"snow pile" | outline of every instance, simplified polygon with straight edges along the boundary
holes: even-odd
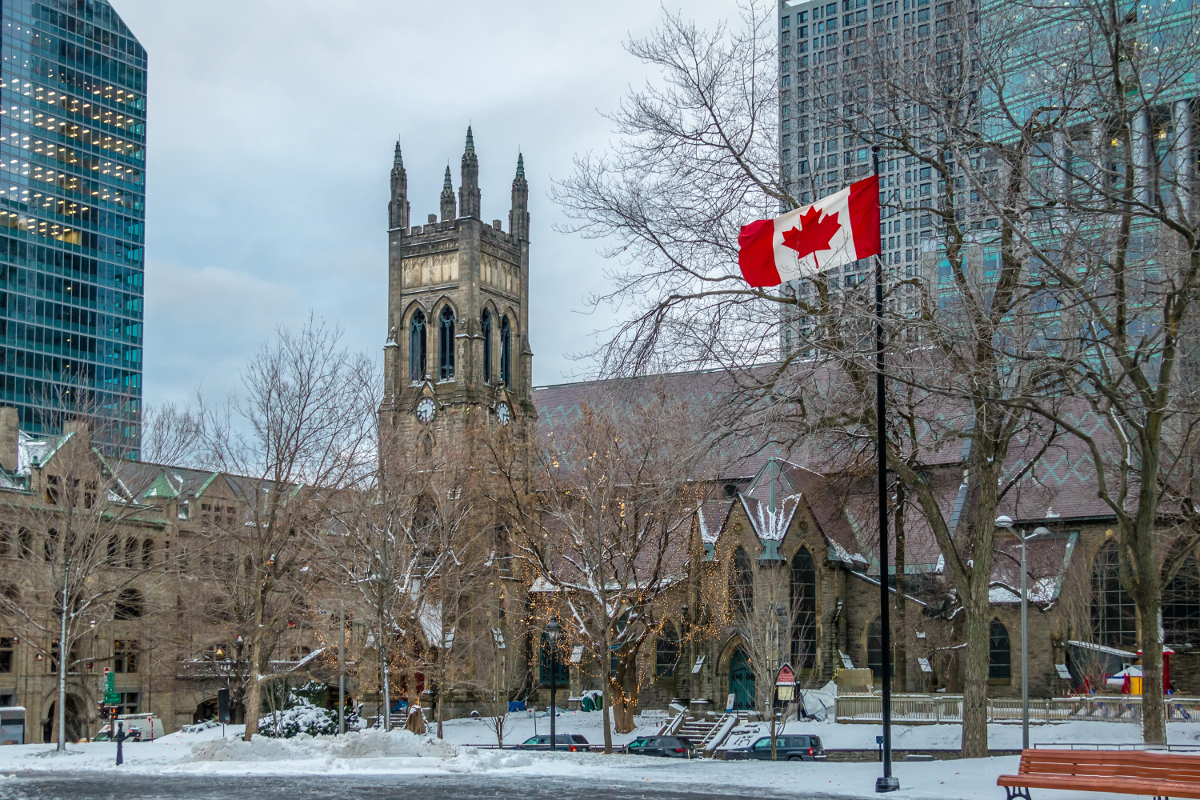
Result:
[[[302,757],[289,741],[257,737],[248,742],[238,739],[214,739],[194,747],[191,756],[184,760],[209,762],[222,761],[279,761]]]
[[[189,760],[194,762],[231,761],[247,762],[410,757],[421,758],[451,758],[459,755],[460,747],[442,740],[421,738],[407,731],[386,731],[372,729],[348,733],[344,736],[309,736],[302,733],[290,739],[274,739],[255,736],[249,743],[239,739],[217,739],[194,746]]]
[[[369,729],[339,737],[320,737],[304,742],[315,747],[322,746],[325,752],[334,757],[347,758],[406,757],[449,758],[459,754],[460,748],[456,745],[440,739],[422,737],[405,730],[384,731],[380,729]]]
[[[442,763],[441,768],[449,772],[460,773],[480,772],[489,770],[530,766],[533,762],[529,756],[523,753],[515,753],[496,750],[480,750],[473,748],[463,748],[459,755]]]

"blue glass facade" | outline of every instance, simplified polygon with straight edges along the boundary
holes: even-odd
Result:
[[[115,452],[136,455],[142,384],[146,97],[146,52],[106,0],[1,0],[3,61],[0,70],[0,404],[18,407],[23,430],[53,428],[63,396],[95,413],[97,436]]]

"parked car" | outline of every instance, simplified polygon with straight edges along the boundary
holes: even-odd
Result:
[[[776,737],[776,756],[777,760],[798,761],[823,761],[827,759],[820,737],[812,735],[787,735]],[[759,738],[749,747],[726,750],[723,757],[727,760],[771,760],[771,740],[769,736]]]
[[[590,750],[590,745],[584,736],[576,734],[555,734],[556,749],[573,752]],[[535,735],[516,747],[521,750],[550,750],[550,735]]]
[[[696,747],[687,737],[669,736],[652,736],[650,737],[639,737],[628,744],[625,749],[626,753],[636,755],[645,755],[678,758],[696,758]]]

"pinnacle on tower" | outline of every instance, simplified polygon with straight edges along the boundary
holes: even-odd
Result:
[[[512,202],[509,220],[509,231],[519,240],[528,241],[530,226],[530,221],[528,211],[528,186],[524,169],[523,154],[519,153],[516,173],[512,186]]]
[[[473,134],[470,125],[467,133],[465,150],[462,158],[461,169],[462,181],[459,192],[459,206],[462,217],[467,218],[481,219],[481,195],[478,178],[479,172],[478,161],[474,148]]]
[[[457,217],[454,193],[449,163],[445,172],[443,189],[441,195],[441,218],[443,222],[453,220]]]
[[[407,228],[409,224],[409,204],[407,200],[407,179],[403,163],[400,144],[398,139],[395,147],[394,164],[391,174],[391,199],[389,203],[389,229]]]

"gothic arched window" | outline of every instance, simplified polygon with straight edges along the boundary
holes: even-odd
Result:
[[[1099,551],[1094,562],[1092,578],[1092,626],[1096,643],[1112,647],[1131,647],[1136,645],[1136,611],[1132,600],[1122,587],[1119,580],[1119,550],[1116,542],[1110,542]]]
[[[814,561],[809,551],[802,547],[791,560],[790,600],[792,608],[792,634],[791,655],[793,667],[800,669],[814,667],[816,650],[816,577]]]
[[[1010,639],[1006,627],[999,619],[994,618],[991,622],[990,627],[989,658],[989,680],[1011,681],[1011,663],[1012,659]]]
[[[1186,558],[1178,571],[1164,587],[1162,605],[1163,624],[1166,644],[1178,646],[1189,644],[1200,644],[1200,571],[1195,554]]]
[[[409,357],[410,363],[410,383],[420,383],[425,379],[426,371],[426,321],[424,313],[419,310],[413,314],[410,324]]]
[[[730,576],[730,597],[734,611],[743,615],[752,614],[754,602],[754,591],[752,567],[748,556],[743,548],[740,546],[734,551],[732,569]]]
[[[668,677],[672,676],[680,656],[680,645],[675,626],[668,620],[663,626],[656,639],[656,677]]]
[[[483,340],[483,378],[485,383],[490,384],[492,370],[491,366],[492,360],[492,321],[490,311],[486,308],[482,311],[481,320],[481,329]]]
[[[139,591],[132,589],[126,589],[121,592],[116,603],[114,614],[115,620],[130,620],[140,618],[143,614],[143,596]]]
[[[500,377],[501,381],[506,388],[511,388],[511,327],[509,319],[506,314],[502,319],[500,330],[501,346],[500,361]]]
[[[439,321],[439,380],[445,381],[454,379],[455,367],[455,320],[454,313],[448,304],[442,308]]]

